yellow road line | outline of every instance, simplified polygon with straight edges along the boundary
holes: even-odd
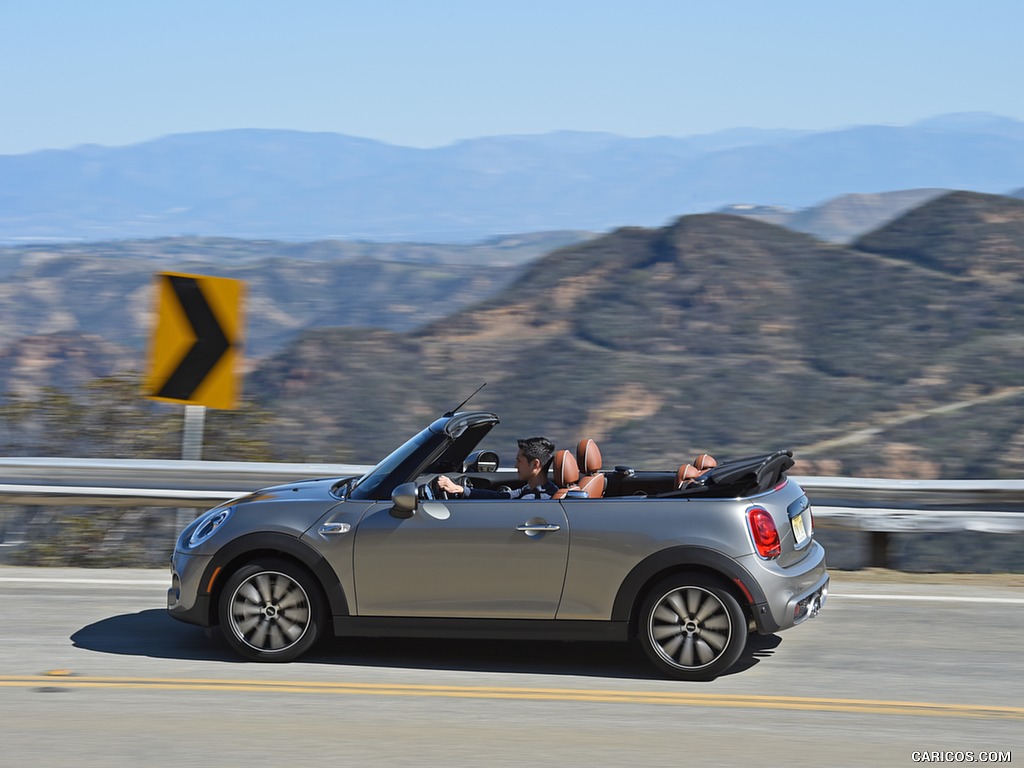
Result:
[[[678,706],[750,708],[947,717],[1024,720],[1024,707],[862,699],[839,699],[833,698],[619,690],[436,685],[211,679],[144,678],[33,675],[29,676],[0,676],[0,687],[33,687],[94,688],[311,693],[356,695],[529,700],[672,705]]]

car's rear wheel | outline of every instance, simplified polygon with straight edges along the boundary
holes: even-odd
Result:
[[[661,581],[648,591],[640,611],[638,633],[640,642],[646,654],[657,667],[672,677],[685,680],[704,680],[713,679],[727,670],[738,660],[746,644],[747,624],[738,601],[728,589],[703,575],[678,575]]]
[[[317,642],[327,616],[319,588],[314,578],[304,567],[282,559],[268,558],[244,566],[235,572],[224,585],[219,604],[219,617],[224,634],[230,645],[243,656],[258,661],[289,661],[305,653]]]

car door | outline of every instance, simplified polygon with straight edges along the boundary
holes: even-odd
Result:
[[[551,619],[555,617],[565,577],[569,545],[568,522],[560,504],[552,500],[467,500],[421,501],[412,517],[400,519],[391,514],[391,502],[375,504],[361,519],[355,537],[354,568],[356,612],[361,616],[390,616]]]

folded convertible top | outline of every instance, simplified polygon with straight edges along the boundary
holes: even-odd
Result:
[[[687,497],[692,496],[715,497],[738,497],[754,495],[768,491],[780,482],[784,475],[794,464],[792,451],[781,450],[766,454],[727,461],[694,479],[689,485],[682,489],[661,495],[663,497]]]

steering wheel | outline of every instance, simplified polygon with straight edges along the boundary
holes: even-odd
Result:
[[[430,495],[429,498],[434,499],[440,499],[449,500],[449,494],[441,488],[438,482],[440,475],[438,475],[431,479],[429,483],[425,487]]]
[[[453,498],[460,498],[450,494],[441,488],[438,482],[440,475],[433,478],[424,488],[424,498],[449,500]],[[454,482],[465,489],[468,489],[472,487],[471,479],[464,475],[460,475]]]
[[[433,486],[433,481],[423,484],[418,487],[418,496],[420,500],[433,500],[436,498],[435,493],[435,489]]]

